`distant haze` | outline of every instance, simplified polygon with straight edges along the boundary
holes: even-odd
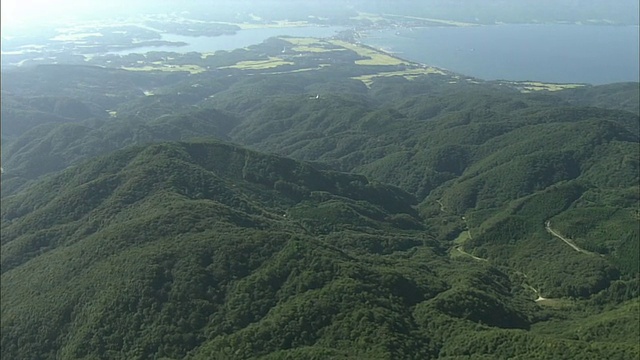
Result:
[[[500,22],[571,22],[591,20],[605,20],[613,23],[638,24],[639,4],[638,0],[617,0],[613,1],[591,0],[560,1],[544,0],[489,0],[485,1],[467,0],[435,0],[417,1],[413,0],[385,1],[356,0],[346,1],[328,0],[316,2],[304,0],[266,0],[242,1],[220,0],[206,1],[198,0],[176,1],[163,0],[145,1],[135,1],[113,0],[109,1],[87,0],[2,0],[1,4],[2,28],[21,27],[34,27],[49,23],[61,24],[66,21],[128,16],[146,13],[162,13],[187,11],[219,18],[231,18],[240,13],[251,13],[269,18],[282,18],[320,14],[327,17],[340,17],[356,11],[388,13],[491,23]]]

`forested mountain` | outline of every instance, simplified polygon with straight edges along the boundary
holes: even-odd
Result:
[[[174,61],[207,61],[207,72],[131,70],[104,67],[48,65],[2,73],[2,357],[19,359],[90,358],[99,359],[330,359],[481,359],[485,358],[558,359],[631,359],[639,356],[639,147],[638,83],[585,86],[557,91],[522,91],[522,84],[484,81],[395,59],[342,41],[278,38],[250,48],[206,56],[187,55]],[[285,54],[291,44],[299,46],[296,55]]]

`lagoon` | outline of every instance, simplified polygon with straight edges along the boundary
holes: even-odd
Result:
[[[486,80],[531,80],[547,82],[599,84],[640,80],[639,59],[639,26],[600,26],[545,24],[541,25],[501,25],[462,27],[403,28],[390,30],[364,32],[361,40],[364,44],[383,49],[403,58]]]
[[[162,51],[182,53],[193,52],[207,53],[222,50],[228,51],[261,43],[268,38],[287,35],[287,36],[304,37],[316,37],[320,38],[333,36],[345,29],[344,27],[330,26],[303,26],[301,27],[265,28],[244,29],[239,30],[234,34],[230,35],[210,36],[187,36],[172,34],[162,34],[162,40],[177,42],[183,42],[189,44],[184,46],[162,46],[142,47],[118,51],[109,52],[113,54],[125,55],[132,53],[144,53],[152,51]]]

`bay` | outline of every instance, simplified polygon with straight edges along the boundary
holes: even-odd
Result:
[[[460,27],[405,28],[364,32],[361,40],[364,44],[385,50],[403,58],[486,80],[509,80],[599,84],[640,80],[639,59],[639,26],[601,26],[545,24],[541,25],[503,25]]]
[[[124,55],[132,53],[144,53],[152,51],[162,51],[182,53],[193,52],[198,52],[203,53],[221,50],[227,51],[245,47],[261,43],[268,38],[280,36],[309,37],[313,37],[322,38],[334,36],[336,33],[345,29],[344,27],[332,26],[305,26],[301,27],[265,28],[241,29],[234,34],[215,36],[188,36],[172,34],[162,34],[162,40],[177,42],[183,42],[189,44],[184,46],[157,46],[141,47],[118,51],[108,52],[114,54]]]

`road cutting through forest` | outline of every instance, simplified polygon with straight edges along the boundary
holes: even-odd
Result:
[[[550,221],[547,221],[545,224],[546,229],[554,236],[558,237],[571,246],[577,251],[586,253],[593,254],[585,250],[581,249],[571,242],[571,240],[565,238],[550,228]],[[539,290],[525,282],[523,285],[527,288],[534,292],[536,296],[535,302],[539,303],[556,299],[546,298],[541,295]],[[462,244],[458,244],[453,247],[453,249],[461,254],[473,258],[474,260],[488,262],[490,261],[487,259],[481,258],[471,254],[467,252],[462,248]],[[473,238],[469,229],[466,217],[463,216],[462,219],[466,226],[468,230],[463,231],[456,241],[466,232],[468,237],[464,240]],[[440,200],[436,200],[436,202],[439,206],[442,213],[446,212],[444,204]],[[523,272],[524,278],[529,278],[524,274]]]
[[[596,255],[595,253],[587,251],[579,247],[571,240],[567,238],[566,238],[552,229],[551,226],[550,220],[545,221],[545,229],[552,235],[558,238],[574,249],[575,251],[590,255]]]
[[[462,254],[465,255],[469,256],[474,259],[476,260],[483,261],[488,261],[487,259],[481,258],[473,255],[463,250],[461,245],[457,245],[453,248]]]

